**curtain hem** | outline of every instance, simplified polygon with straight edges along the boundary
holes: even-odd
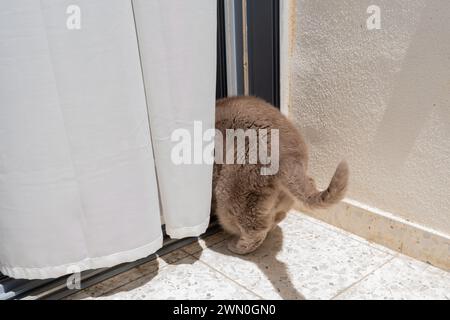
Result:
[[[163,238],[161,235],[159,238],[148,244],[131,250],[120,252],[105,256],[85,259],[80,261],[57,266],[44,267],[40,268],[14,267],[4,266],[0,265],[0,272],[4,275],[18,279],[44,279],[55,278],[75,272],[74,270],[69,268],[77,267],[80,272],[91,269],[110,267],[123,263],[134,261],[154,253],[163,246]]]
[[[188,237],[192,237],[199,236],[205,232],[209,225],[210,218],[208,217],[205,221],[200,224],[195,226],[189,227],[172,228],[166,224],[166,232],[171,238],[175,239],[179,239]]]

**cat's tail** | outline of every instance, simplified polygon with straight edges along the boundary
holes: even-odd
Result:
[[[313,208],[325,208],[337,203],[344,198],[348,183],[349,173],[348,165],[344,160],[338,165],[329,185],[328,188],[322,191],[317,190],[314,180],[306,175],[306,174],[301,168],[290,172],[289,176],[285,176],[283,185],[289,190],[289,192],[308,207]]]

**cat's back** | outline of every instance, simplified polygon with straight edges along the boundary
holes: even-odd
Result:
[[[218,100],[216,104],[216,126],[226,126],[226,129],[245,129],[262,127],[267,128],[275,128],[280,126],[285,120],[284,116],[276,109],[268,103],[260,98],[249,96],[237,96]]]
[[[305,143],[298,130],[280,111],[270,104],[262,99],[250,96],[240,96],[221,99],[216,102],[216,128],[223,132],[227,129],[274,129],[279,130],[280,146],[280,155],[287,153],[299,153],[296,155],[302,159],[307,159],[307,148]]]

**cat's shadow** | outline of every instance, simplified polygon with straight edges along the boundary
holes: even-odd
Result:
[[[197,240],[190,244],[190,252],[196,252],[194,256],[200,260],[204,250],[210,250],[218,254],[237,258],[255,264],[263,273],[279,296],[284,299],[295,300],[303,300],[305,298],[296,288],[292,281],[286,264],[276,258],[278,254],[282,249],[283,245],[283,236],[282,229],[277,225],[268,235],[264,242],[258,249],[251,253],[246,255],[237,255],[228,250],[226,245],[230,237],[218,243],[213,244],[206,249],[202,248]],[[110,297],[120,292],[130,292],[149,283],[158,275],[159,269],[159,261],[155,260],[151,262],[153,270],[133,279],[128,279],[129,275],[124,274],[120,275],[114,280],[88,289],[85,294],[92,297]],[[192,264],[194,260],[178,259],[174,261],[170,255],[161,255],[159,258],[168,264],[173,265]],[[239,276],[244,280],[246,276],[245,269]],[[229,264],[236,263],[233,259],[229,259]],[[239,279],[234,279],[239,283],[244,283]],[[116,285],[121,282],[121,285]]]
[[[210,246],[208,249],[220,254],[235,257],[254,264],[263,272],[265,277],[269,280],[272,286],[281,298],[289,300],[304,300],[305,298],[303,294],[297,290],[290,276],[287,265],[283,262],[277,259],[278,253],[282,250],[283,244],[283,236],[282,229],[277,225],[269,234],[261,246],[253,252],[246,255],[238,255],[228,250],[226,245],[229,239],[225,240],[219,244]],[[190,246],[198,246],[198,250],[200,253],[198,258],[200,259],[204,249],[201,248],[198,242],[196,242]],[[244,278],[247,276],[243,272],[240,276]],[[229,263],[233,263],[231,259]]]

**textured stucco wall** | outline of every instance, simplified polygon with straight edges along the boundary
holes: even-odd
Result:
[[[302,130],[310,146],[311,159],[310,164],[311,172],[322,188],[327,185],[339,160],[343,158],[348,160],[352,172],[348,197],[450,235],[450,0],[444,0],[342,0],[338,1],[316,0],[296,0],[294,51],[291,64],[290,116]],[[381,30],[366,30],[367,7],[374,4],[381,8]]]

